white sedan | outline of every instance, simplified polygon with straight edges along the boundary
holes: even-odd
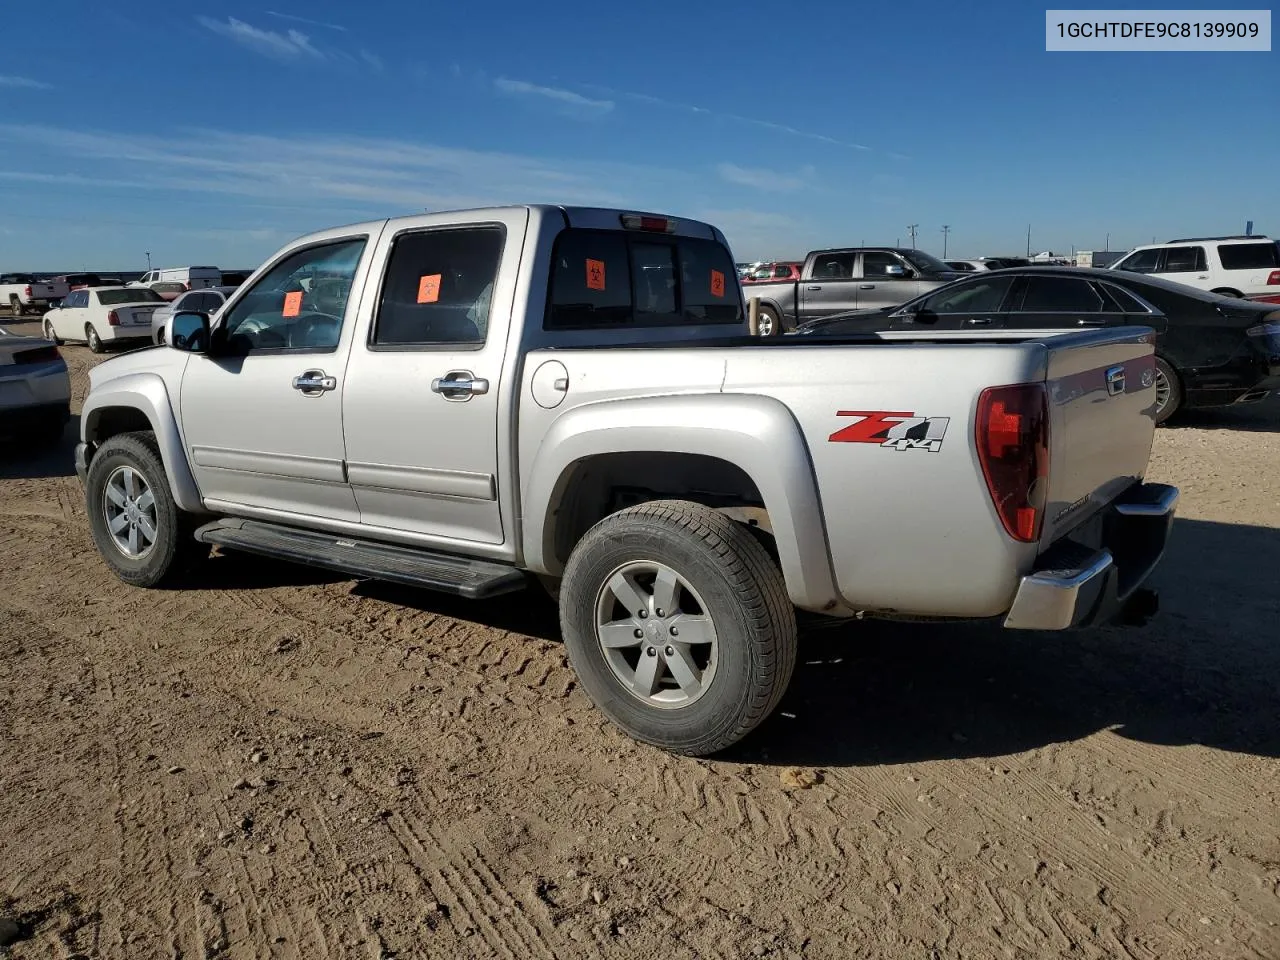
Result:
[[[85,341],[93,353],[102,353],[110,341],[150,340],[152,313],[167,303],[160,295],[148,288],[113,286],[74,290],[56,307],[43,316],[43,332],[45,337],[58,343],[68,340]]]

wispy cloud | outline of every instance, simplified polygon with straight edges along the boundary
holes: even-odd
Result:
[[[304,17],[268,10],[266,14],[282,20],[306,24],[312,26],[320,27],[335,31],[343,32],[347,32],[347,27],[322,21],[315,20]]]
[[[696,193],[697,178],[683,172],[639,165],[458,149],[398,140],[266,136],[211,130],[175,130],[140,136],[35,125],[0,125],[0,142],[29,148],[30,166],[0,170],[0,180],[35,182],[86,188],[100,186],[127,195],[170,191],[195,196],[224,195],[276,203],[309,202],[317,209],[357,209],[376,216],[399,209],[441,209],[536,201],[658,208],[669,208],[672,196]]]
[[[810,140],[859,151],[871,151],[871,147],[858,143],[840,139],[821,133],[804,130],[789,125],[665,99],[646,94],[620,90],[594,85],[588,85],[584,88],[603,95],[706,117],[755,127],[786,135]]]
[[[382,59],[375,54],[365,49],[359,50],[360,58],[376,72],[380,74],[385,73],[385,65]]]
[[[758,190],[781,192],[795,191],[811,183],[815,175],[815,168],[807,165],[795,174],[787,174],[767,169],[742,167],[731,163],[720,163],[717,168],[717,172],[722,179],[728,182]]]
[[[525,81],[499,77],[494,80],[494,86],[503,93],[516,96],[543,98],[574,114],[596,116],[605,114],[613,110],[616,104],[611,100],[592,99],[566,89],[542,86]]]
[[[802,258],[805,252],[814,246],[815,225],[791,216],[754,209],[725,209],[703,208],[694,211],[694,216],[717,225],[724,232],[736,259],[777,258]]]
[[[256,27],[230,16],[225,22],[200,15],[198,22],[207,29],[265,56],[283,60],[324,59],[324,54],[313,46],[309,36],[293,28],[281,33]]]
[[[53,88],[50,84],[26,77],[10,75],[0,75],[0,87],[5,87],[31,89],[45,90]]]

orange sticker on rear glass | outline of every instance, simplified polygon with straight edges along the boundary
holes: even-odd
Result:
[[[592,259],[586,259],[586,283],[588,288],[594,290],[602,291],[606,289],[605,269],[605,265],[604,261]]]
[[[417,303],[421,304],[438,302],[442,276],[438,274],[421,276],[417,296]]]
[[[302,291],[287,292],[284,299],[283,312],[283,317],[295,317],[300,315],[303,297]]]
[[[711,270],[710,288],[712,295],[718,298],[724,297],[725,293],[725,276],[723,272],[715,270]]]

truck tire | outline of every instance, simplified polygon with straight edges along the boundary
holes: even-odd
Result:
[[[92,535],[102,558],[119,579],[134,586],[149,587],[161,584],[183,568],[186,562],[208,554],[209,547],[196,541],[192,535],[196,521],[177,507],[169,488],[159,448],[151,431],[119,434],[106,441],[90,461],[86,486],[86,506]]]
[[[23,305],[17,294],[11,294],[9,300],[9,304],[12,316],[16,318],[21,317],[24,311]]]
[[[1164,424],[1179,410],[1183,401],[1183,390],[1180,379],[1170,364],[1158,355],[1155,360],[1156,369],[1155,382],[1157,396],[1156,425]]]
[[[597,706],[631,737],[675,753],[700,756],[723,750],[747,735],[775,709],[789,683],[797,655],[796,616],[780,571],[763,545],[744,527],[712,509],[689,501],[652,501],[613,514],[592,527],[573,550],[560,587],[560,623],[569,658],[585,690]]]
[[[106,350],[104,345],[92,324],[85,324],[85,330],[86,342],[91,352],[97,354],[103,353]]]
[[[767,306],[759,306],[757,317],[759,337],[774,337],[781,336],[784,332],[784,327],[778,313],[774,308]]]

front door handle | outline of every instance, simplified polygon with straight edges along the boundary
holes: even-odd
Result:
[[[431,390],[436,393],[451,401],[467,401],[473,396],[486,394],[489,389],[489,380],[482,378],[476,378],[471,371],[461,370],[455,370],[448,373],[443,377],[433,379],[431,383]]]
[[[306,396],[319,396],[326,392],[336,390],[337,383],[336,378],[327,375],[321,370],[309,370],[293,378],[292,383],[293,388],[300,391]]]
[[[821,291],[823,286],[819,285],[810,285],[805,288],[809,291]]]
[[[1078,326],[1104,326],[1107,322],[1103,319],[1099,318],[1081,318],[1076,321]]]
[[[860,290],[871,290],[875,289],[875,284],[861,284],[859,287]]]
[[[971,318],[965,322],[971,325],[989,325],[993,322],[991,318]]]

